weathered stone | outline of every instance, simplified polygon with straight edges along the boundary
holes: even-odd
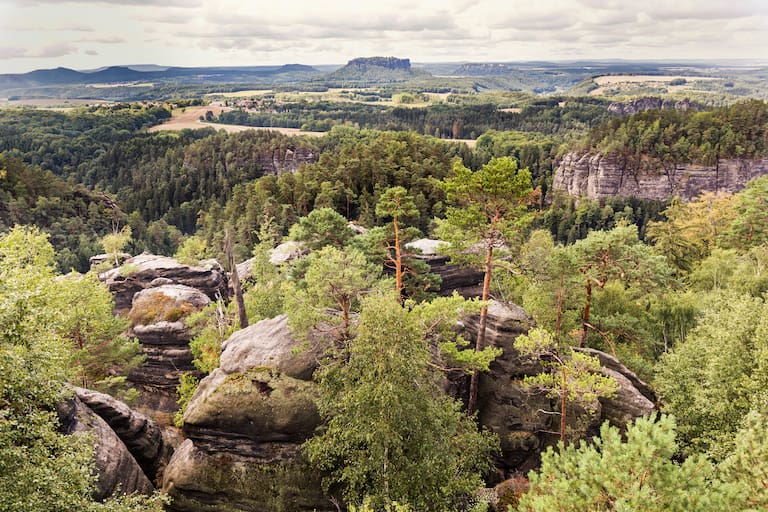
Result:
[[[309,253],[304,247],[303,242],[293,241],[288,241],[282,243],[273,249],[272,249],[269,260],[274,265],[280,265],[301,257]]]
[[[158,278],[168,279],[175,284],[185,285],[198,290],[214,300],[219,296],[227,298],[229,293],[226,274],[219,264],[212,260],[202,262],[200,266],[190,266],[184,265],[172,258],[147,254],[142,254],[127,260],[122,268],[117,268],[99,275],[100,279],[105,282],[114,296],[116,312],[126,312],[131,308],[134,295],[140,291],[155,286],[151,284]]]
[[[110,496],[115,493],[118,488],[120,493],[127,494],[133,493],[150,494],[154,488],[142,469],[121,440],[105,421],[75,396],[58,407],[58,413],[62,432],[69,435],[90,434],[95,441],[94,458],[98,474],[97,489],[94,497],[100,500]]]
[[[602,405],[602,418],[623,429],[636,418],[649,415],[656,410],[655,402],[656,396],[652,389],[633,372],[626,367],[615,357],[598,350],[587,348],[579,350],[599,359],[602,373],[614,379],[620,387],[616,395],[610,398],[604,397],[599,398]]]
[[[419,254],[426,256],[435,256],[439,254],[438,249],[442,246],[447,245],[446,242],[439,240],[422,238],[405,244],[406,249],[416,249]]]
[[[111,262],[114,266],[115,256],[112,254],[99,254],[89,258],[90,268],[93,270],[101,265],[106,262]],[[117,265],[121,265],[127,260],[131,258],[130,254],[121,252],[117,254]]]
[[[293,173],[299,170],[302,164],[307,164],[316,162],[320,155],[310,148],[300,147],[289,147],[287,148],[276,148],[271,152],[259,152],[256,156],[258,165],[263,169],[265,174],[279,175],[286,172]]]
[[[256,510],[326,510],[330,504],[323,496],[317,472],[310,469],[300,455],[300,446],[321,423],[315,403],[317,386],[309,380],[316,366],[320,348],[306,347],[291,336],[285,315],[274,319],[264,320],[234,334],[225,342],[220,367],[201,381],[184,414],[184,433],[189,439],[174,455],[165,472],[164,489],[173,497],[172,510],[204,510],[251,511]]]
[[[685,201],[690,201],[704,192],[738,192],[752,179],[768,173],[768,158],[751,160],[735,159],[721,159],[716,166],[706,166],[691,164],[677,166],[670,170],[664,170],[636,172],[622,167],[614,158],[600,154],[586,153],[570,153],[565,155],[557,169],[553,181],[553,190],[561,191],[573,196],[600,199],[618,196],[655,200],[665,200],[676,195]]]
[[[189,344],[191,334],[183,319],[190,314],[198,311],[210,304],[210,299],[202,292],[188,286],[175,284],[164,284],[157,287],[144,289],[135,294],[132,307],[128,315],[134,322],[132,332],[140,342],[145,360],[141,366],[131,371],[128,378],[140,391],[139,408],[156,419],[168,423],[171,414],[178,410],[176,389],[180,381],[180,375],[187,372],[198,373],[192,362],[193,358]]]
[[[167,443],[161,427],[148,417],[132,409],[124,403],[106,394],[82,388],[75,387],[76,397],[106,422],[123,443],[149,479],[155,481],[158,474],[170,459],[174,447]]]
[[[296,445],[269,445],[269,453],[263,453],[261,457],[247,456],[229,452],[210,452],[199,448],[191,440],[187,440],[178,448],[166,470],[163,489],[172,499],[170,510],[181,512],[227,512],[324,511],[334,509],[321,491],[318,473],[310,469],[301,456]]]
[[[684,111],[691,110],[700,110],[702,106],[687,99],[677,101],[655,97],[644,97],[635,99],[625,102],[617,102],[611,103],[608,107],[608,111],[621,115],[629,115],[648,110],[668,109],[672,109]]]
[[[243,373],[228,374],[219,368],[201,382],[184,413],[184,433],[198,444],[208,449],[222,451],[224,444],[216,445],[217,439],[225,440],[247,441],[243,444],[277,442],[304,442],[321,422],[314,401],[317,391],[313,383],[292,378],[270,369],[258,368],[248,370]],[[228,441],[226,451],[232,451]],[[244,445],[236,451],[243,452]]]
[[[236,332],[222,344],[222,352],[220,358],[220,368],[227,373],[241,373],[253,368],[268,368],[276,370],[296,379],[310,380],[327,346],[319,337],[311,337],[309,342],[297,341],[288,328],[286,315],[280,315],[272,319],[263,320]]]
[[[552,410],[552,400],[543,393],[533,392],[522,384],[523,377],[541,372],[541,365],[526,358],[520,358],[514,347],[515,337],[526,333],[535,324],[523,309],[516,305],[490,301],[486,329],[486,345],[503,349],[502,354],[491,363],[490,372],[480,375],[478,390],[478,418],[480,423],[499,436],[502,450],[499,465],[506,469],[513,468],[524,471],[533,468],[538,464],[540,451],[543,447],[541,433],[551,431],[552,415],[546,413]],[[463,320],[463,333],[474,345],[479,325],[479,314]]]

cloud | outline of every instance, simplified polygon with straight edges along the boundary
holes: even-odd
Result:
[[[120,44],[128,42],[125,38],[117,36],[109,36],[111,37],[91,38],[87,38],[81,39],[75,42],[82,43],[107,44]]]
[[[10,47],[0,48],[0,59],[31,58],[56,58],[78,53],[78,49],[70,43],[65,42],[46,46],[40,49],[34,50],[26,48]]]
[[[130,6],[145,6],[197,8],[203,5],[203,0],[17,0],[17,5],[24,7],[31,7],[43,5],[55,5],[70,4],[93,5]]]
[[[94,50],[86,50],[84,53],[90,56],[96,56],[100,54]]]

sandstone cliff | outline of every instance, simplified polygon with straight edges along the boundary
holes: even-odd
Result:
[[[692,164],[678,165],[674,169],[636,172],[621,165],[616,158],[600,154],[575,152],[565,155],[556,171],[553,182],[553,189],[573,196],[597,199],[619,196],[655,200],[664,200],[677,195],[684,201],[692,200],[703,192],[737,192],[743,188],[749,180],[768,173],[768,158],[753,160],[731,159],[720,159],[715,167]]]

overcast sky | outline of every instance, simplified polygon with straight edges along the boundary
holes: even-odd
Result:
[[[150,64],[185,66],[250,65],[295,63],[314,64],[341,64],[354,57],[377,55],[407,57],[416,62],[605,59],[743,59],[768,62],[768,0],[401,0],[372,2],[367,0],[0,0],[0,74],[61,66],[84,70],[107,65]]]

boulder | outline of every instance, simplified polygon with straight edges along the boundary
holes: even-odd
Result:
[[[442,296],[450,296],[455,291],[465,298],[479,297],[482,292],[482,282],[484,274],[476,269],[464,267],[449,263],[450,257],[439,254],[439,248],[447,244],[445,241],[424,238],[406,244],[406,248],[412,249],[419,253],[415,257],[429,264],[431,272],[441,277],[441,286],[438,294]]]
[[[335,510],[322,493],[318,473],[309,469],[294,444],[271,448],[271,462],[267,463],[258,457],[228,452],[208,451],[198,448],[192,440],[187,440],[179,447],[166,471],[163,489],[172,499],[169,510],[181,512],[271,512],[283,510],[298,511],[326,511]]]
[[[599,359],[601,365],[601,370],[604,375],[611,377],[618,383],[619,389],[615,396],[609,398],[605,397],[600,398],[602,414],[601,418],[609,421],[623,430],[636,418],[649,415],[656,410],[656,396],[652,389],[633,372],[626,367],[615,357],[601,351],[589,348],[577,349]]]
[[[225,298],[229,297],[229,292],[226,274],[220,265],[213,260],[201,262],[200,266],[192,266],[184,265],[172,258],[147,254],[141,254],[125,261],[122,267],[110,270],[99,275],[100,279],[105,282],[114,296],[116,313],[124,313],[130,310],[135,294],[145,289],[154,287],[153,283],[170,284],[179,284],[194,288],[202,292],[210,299],[214,300],[219,296]]]
[[[89,260],[91,270],[95,270],[98,266],[99,267],[106,262],[110,262],[114,267],[114,254],[100,254],[90,257]],[[122,265],[126,261],[131,258],[131,254],[121,252],[117,254],[117,264]]]
[[[307,343],[298,342],[291,333],[287,324],[288,320],[286,315],[280,315],[272,319],[264,320],[232,334],[230,338],[223,343],[220,364],[221,370],[229,374],[241,373],[253,368],[268,368],[276,370],[296,379],[311,380],[313,372],[317,367],[327,345],[316,335]]]
[[[174,454],[165,472],[163,488],[173,499],[170,509],[180,511],[215,510],[237,511],[298,510],[328,510],[331,504],[323,496],[317,472],[310,469],[300,453],[300,445],[312,435],[321,422],[315,403],[317,389],[311,378],[322,350],[322,343],[317,341],[302,342],[293,338],[287,326],[287,318],[282,315],[272,319],[264,320],[233,334],[223,345],[220,367],[202,380],[185,411],[183,430],[188,439]]]
[[[296,241],[288,241],[282,243],[273,249],[272,249],[269,260],[274,265],[279,265],[287,263],[295,259],[305,256],[308,252],[303,243]]]
[[[550,412],[556,404],[542,392],[536,393],[523,386],[522,381],[527,375],[533,375],[541,371],[541,365],[526,358],[521,358],[514,347],[515,337],[526,332],[535,325],[533,319],[518,305],[490,301],[486,329],[486,345],[503,349],[502,354],[491,363],[490,372],[481,374],[478,385],[478,417],[479,423],[498,435],[501,443],[502,453],[497,463],[505,472],[513,469],[525,471],[538,466],[540,453],[548,436],[543,434],[552,430],[553,415],[538,413],[542,411]],[[474,345],[479,325],[479,314],[462,320],[462,331],[467,339]],[[464,388],[468,391],[468,378]]]
[[[106,422],[122,442],[139,465],[146,476],[152,481],[156,480],[169,460],[174,448],[173,444],[160,426],[148,417],[132,409],[124,403],[106,394],[82,388],[75,387],[76,397],[102,419]]]
[[[74,397],[59,405],[58,410],[61,431],[68,435],[76,435],[89,434],[95,442],[94,453],[95,464],[98,472],[97,489],[94,495],[95,499],[102,500],[112,495],[118,490],[123,494],[139,493],[144,494],[150,494],[154,491],[154,487],[125,445],[117,435],[104,420],[81,401],[78,397]]]

